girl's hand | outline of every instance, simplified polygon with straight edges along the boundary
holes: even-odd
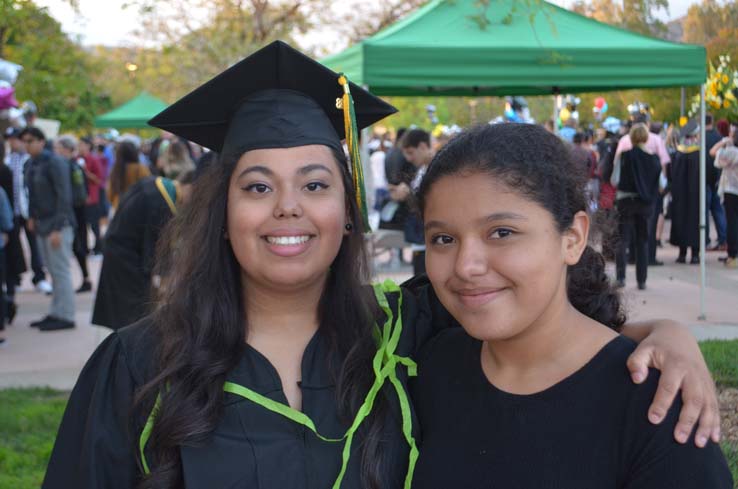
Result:
[[[699,421],[694,443],[699,447],[704,447],[709,439],[718,442],[720,438],[720,428],[719,409],[715,385],[695,338],[686,327],[674,321],[662,320],[650,323],[650,331],[627,361],[634,383],[641,383],[646,379],[649,367],[658,368],[661,372],[658,388],[648,412],[649,420],[656,425],[663,420],[677,393],[681,389],[683,405],[674,433],[675,439],[680,443],[686,443],[695,425]]]

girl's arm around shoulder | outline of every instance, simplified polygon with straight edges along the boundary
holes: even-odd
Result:
[[[129,489],[135,486],[140,477],[137,459],[138,434],[143,424],[132,408],[135,391],[143,383],[142,370],[151,361],[145,357],[153,345],[145,343],[150,336],[145,325],[137,324],[110,335],[99,346],[85,365],[70,396],[56,439],[42,487],[44,489],[68,488],[87,489]]]
[[[705,445],[708,439],[719,442],[720,434],[720,426],[718,402],[713,380],[695,338],[686,326],[672,320],[656,320],[647,322],[631,323],[623,326],[621,333],[640,343],[628,360],[627,364],[634,382],[638,384],[647,378],[650,367],[657,368],[662,372],[659,379],[658,388],[648,409],[649,420],[654,423],[661,423],[680,390],[683,406],[680,402],[679,421],[674,430],[674,438],[681,443],[685,443],[694,426],[699,422],[695,443],[700,447]]]

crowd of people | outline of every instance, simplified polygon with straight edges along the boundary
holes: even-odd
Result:
[[[146,142],[133,135],[108,134],[79,138],[65,133],[51,141],[32,124],[35,114],[29,114],[26,128],[11,127],[5,132],[0,180],[7,206],[0,193],[0,218],[12,224],[1,228],[6,238],[2,262],[3,281],[0,329],[17,315],[15,291],[26,268],[24,248],[28,251],[35,289],[53,297],[49,314],[31,325],[45,331],[72,328],[75,324],[74,294],[93,290],[87,263],[88,256],[102,256],[104,240],[111,244],[104,263],[93,318],[95,324],[118,328],[141,317],[152,308],[148,286],[158,279],[153,267],[157,235],[175,211],[154,181],[156,176],[178,184],[172,191],[173,201],[186,199],[197,168],[217,155],[192,142],[168,132]],[[543,126],[563,139],[585,180],[588,209],[594,217],[603,255],[616,263],[616,286],[625,287],[626,263],[634,264],[638,289],[646,289],[648,267],[664,265],[656,256],[663,243],[664,218],[671,220],[669,243],[679,248],[677,263],[688,263],[699,264],[699,127],[694,120],[681,127],[651,121],[647,105],[635,104],[629,120],[622,122],[610,117],[599,128],[579,128],[572,117],[558,133],[550,120]],[[425,273],[425,239],[414,196],[433,157],[461,129],[447,128],[435,134],[413,126],[373,137],[367,144],[370,153],[367,184],[371,227],[402,232],[406,247],[390,250],[390,263],[397,265],[406,259],[416,275]],[[728,254],[719,258],[728,268],[738,268],[738,153],[735,127],[723,119],[714,124],[711,115],[706,115],[708,251],[724,251]],[[122,226],[110,222],[129,193],[137,195],[140,202],[126,206],[139,212],[144,205],[156,208],[154,224],[134,226],[138,215],[128,210],[117,219]],[[72,284],[70,259],[73,255],[83,278],[77,288]],[[132,277],[123,291],[107,275]],[[126,249],[139,249],[128,266],[122,264]],[[147,181],[149,189],[130,192],[141,180]],[[711,243],[709,225],[711,216],[716,231]],[[27,246],[21,246],[21,234],[25,234]],[[145,272],[131,275],[125,269]]]
[[[34,124],[36,113],[25,114],[25,127],[8,127],[0,139],[0,229],[4,237],[0,267],[3,285],[0,289],[0,344],[5,341],[2,335],[5,325],[13,322],[19,308],[15,292],[27,267],[26,253],[29,255],[33,284],[37,291],[52,296],[49,314],[30,324],[41,332],[75,328],[75,295],[94,291],[88,265],[88,257],[99,258],[104,254],[104,241],[114,248],[120,227],[113,226],[118,209],[125,198],[138,185],[154,185],[156,176],[172,188],[174,201],[185,198],[187,184],[191,183],[201,148],[169,133],[143,143],[137,136],[108,133],[94,136],[77,137],[69,133],[50,139]],[[146,247],[137,259],[140,263],[152,261],[156,237],[167,219],[159,219],[156,224],[140,225],[133,232],[124,226],[123,233],[127,233],[127,250],[114,252],[108,263]],[[72,283],[72,256],[81,270],[82,282],[76,286]],[[152,212],[135,215],[135,222],[146,222],[152,216]],[[126,318],[119,317],[112,323],[106,318],[96,324],[111,326]],[[150,277],[138,284],[145,297]],[[96,291],[96,300],[109,301],[109,297]],[[118,304],[124,304],[125,300],[113,300]],[[20,240],[25,234],[26,246]],[[118,221],[125,220],[125,211]],[[137,262],[134,271],[141,268]]]
[[[664,265],[656,256],[666,241],[680,249],[676,263],[687,263],[687,254],[691,250],[690,264],[699,264],[699,160],[700,128],[694,119],[682,127],[651,121],[647,104],[632,104],[637,109],[626,122],[609,117],[599,128],[580,128],[572,117],[558,133],[552,120],[543,126],[566,142],[579,169],[585,177],[589,209],[597,222],[604,256],[616,262],[616,285],[625,287],[626,263],[635,264],[638,289],[646,289],[647,267]],[[375,137],[370,144],[374,207],[379,229],[403,230],[406,242],[413,250],[413,268],[415,274],[424,272],[422,229],[407,205],[434,155],[447,142],[447,138],[434,138],[426,131],[417,128],[403,129],[398,130],[394,139],[388,133]],[[706,182],[707,251],[728,252],[717,259],[729,268],[738,268],[736,257],[738,249],[738,221],[735,208],[736,180],[738,173],[735,144],[736,127],[723,119],[714,124],[710,113],[706,119],[707,178]],[[671,219],[670,236],[663,238],[664,220]],[[714,223],[716,235],[710,236],[710,217]],[[403,255],[397,250],[392,251],[392,260]]]

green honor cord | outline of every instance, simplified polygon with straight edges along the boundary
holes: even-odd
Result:
[[[373,359],[373,369],[375,373],[375,380],[358,411],[351,426],[341,438],[327,438],[318,433],[314,423],[307,415],[284,404],[273,400],[240,385],[225,381],[224,391],[243,397],[268,410],[285,417],[309,429],[322,441],[333,443],[344,443],[341,469],[331,489],[339,489],[348,465],[354,435],[364,420],[371,412],[377,395],[388,378],[394,387],[398,397],[402,416],[402,428],[403,434],[410,448],[408,470],[404,485],[404,489],[410,489],[415,466],[418,456],[418,450],[412,432],[412,417],[408,395],[397,376],[396,367],[398,363],[406,367],[409,376],[417,376],[417,365],[409,358],[396,355],[395,351],[400,339],[402,328],[401,308],[402,304],[402,294],[398,285],[387,279],[383,284],[373,284],[375,296],[387,318],[381,331],[376,327],[375,331],[378,342],[378,348]],[[144,454],[145,446],[150,436],[156,414],[159,408],[162,397],[158,396],[156,402],[141,434],[139,445],[142,465],[145,475],[150,473]],[[386,297],[386,293],[398,293],[398,315],[393,324],[393,314]]]

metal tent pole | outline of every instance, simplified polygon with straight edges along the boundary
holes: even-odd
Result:
[[[560,96],[558,94],[554,94],[552,98],[553,100],[553,122],[554,134],[558,135],[559,131],[557,123],[559,117],[560,107],[560,99],[559,101]]]
[[[706,320],[705,301],[706,273],[706,209],[706,160],[705,121],[706,117],[705,104],[705,83],[700,86],[700,171],[699,176],[700,214],[699,218],[700,228],[699,242],[700,250],[700,313],[697,320]]]

